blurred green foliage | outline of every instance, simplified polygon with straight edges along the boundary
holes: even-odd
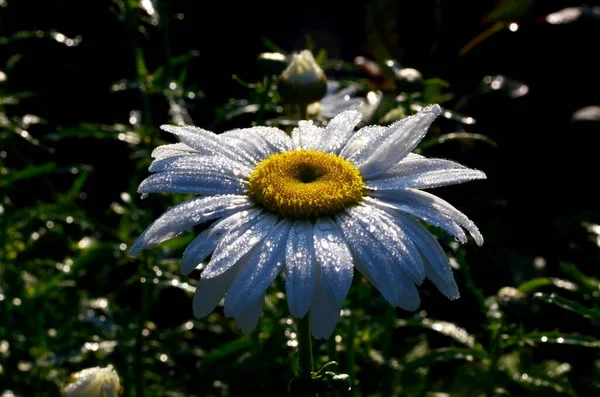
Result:
[[[113,0],[113,15],[129,29],[133,64],[124,66],[123,79],[106,88],[116,95],[132,91],[138,105],[124,110],[129,117],[109,125],[81,121],[75,125],[50,127],[48,121],[30,113],[21,101],[34,93],[13,91],[10,84],[12,72],[19,67],[19,53],[11,55],[0,69],[0,359],[0,392],[11,390],[16,396],[56,396],[70,373],[90,366],[113,364],[120,375],[126,396],[190,396],[284,395],[296,369],[296,328],[288,314],[281,279],[270,289],[260,326],[252,335],[242,335],[220,310],[203,319],[193,319],[191,301],[198,274],[183,278],[178,273],[178,260],[193,234],[185,234],[135,259],[127,255],[127,248],[156,214],[184,198],[167,195],[140,200],[135,189],[146,174],[152,148],[164,143],[153,120],[152,101],[160,100],[172,123],[193,123],[187,108],[202,101],[201,87],[186,85],[190,62],[198,53],[173,54],[166,39],[162,48],[165,64],[151,70],[138,43],[162,33],[166,38],[171,18],[155,1]],[[358,276],[333,339],[313,345],[318,367],[334,359],[351,378],[353,396],[507,396],[512,395],[591,396],[600,394],[599,328],[600,324],[600,282],[570,263],[562,263],[562,273],[517,281],[492,296],[485,296],[469,269],[487,265],[471,258],[472,246],[460,247],[440,234],[463,288],[464,308],[478,325],[465,328],[454,318],[437,319],[424,309],[417,313],[394,311]],[[330,59],[320,50],[316,58],[338,90],[351,87],[355,103],[344,97],[335,109],[354,104],[365,110],[366,123],[391,123],[429,104],[451,101],[450,83],[438,78],[426,78],[390,59],[383,43],[378,52],[382,59],[351,63]],[[124,189],[105,209],[93,210],[86,203],[90,181],[101,164],[67,164],[53,155],[57,142],[108,140],[118,143],[133,167],[113,176]],[[275,69],[269,69],[258,83],[239,82],[248,94],[215,109],[217,129],[247,115],[255,123],[276,125],[289,130],[301,116],[280,101]],[[442,150],[446,141],[457,141],[463,150],[477,150],[479,144],[496,145],[476,128],[473,118],[445,109],[443,128],[436,128],[420,146],[421,151]],[[75,48],[82,38],[69,38],[59,32],[21,31],[0,37],[0,44],[16,48],[26,40],[52,40],[57,44]],[[565,311],[576,317],[577,329],[550,318]],[[538,329],[525,319],[544,316],[555,329]],[[599,239],[600,226],[587,223],[585,238]],[[24,192],[34,185],[45,193],[22,202]],[[280,52],[282,48],[265,38],[265,50]],[[500,18],[510,1],[492,13]],[[315,113],[318,123],[328,119]]]

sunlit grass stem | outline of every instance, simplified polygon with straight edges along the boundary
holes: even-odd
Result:
[[[355,348],[357,329],[357,325],[358,319],[357,315],[356,310],[352,310],[350,316],[350,322],[346,339],[346,372],[354,382],[356,378],[355,364],[356,360],[356,352]],[[351,394],[354,394],[355,387],[353,386]]]

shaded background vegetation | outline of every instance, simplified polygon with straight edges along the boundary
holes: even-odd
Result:
[[[174,139],[157,129],[159,124],[185,121],[217,132],[248,125],[260,118],[285,125],[293,122],[279,102],[272,80],[256,61],[259,52],[313,49],[330,79],[360,84],[358,95],[381,92],[381,104],[370,122],[389,122],[411,110],[410,104],[442,101],[452,116],[438,120],[421,148],[426,155],[449,158],[486,172],[489,180],[435,191],[471,217],[487,239],[483,247],[458,248],[440,233],[442,243],[452,257],[462,298],[450,303],[427,282],[422,286],[422,311],[415,314],[389,308],[375,291],[357,276],[335,338],[315,346],[322,363],[333,358],[354,380],[353,395],[426,395],[437,391],[459,396],[494,395],[600,396],[598,282],[600,231],[596,173],[599,138],[600,62],[593,55],[600,30],[597,5],[568,1],[373,1],[362,5],[328,2],[314,4],[207,4],[185,0],[159,1],[58,1],[0,0],[0,393],[8,389],[18,396],[56,396],[69,373],[91,366],[113,364],[121,376],[126,396],[192,396],[283,395],[294,372],[295,336],[280,282],[272,288],[258,331],[244,337],[219,309],[205,319],[193,319],[190,300],[198,274],[180,278],[177,261],[193,233],[186,234],[138,258],[129,257],[125,250],[152,219],[184,197],[151,196],[142,201],[135,188],[146,175],[152,148]],[[553,22],[547,15],[576,6],[582,14],[572,21]],[[425,80],[410,86],[399,77],[404,66],[419,70]],[[368,73],[354,63],[358,55],[378,63],[379,73]],[[477,121],[466,124],[462,115]]]

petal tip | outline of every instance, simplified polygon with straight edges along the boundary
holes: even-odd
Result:
[[[475,171],[473,179],[479,179],[477,180],[487,179],[487,175],[482,171],[478,170],[472,170]]]
[[[138,238],[131,248],[130,248],[128,252],[130,256],[135,256],[138,254],[145,248],[139,238]]]
[[[174,125],[164,124],[159,127],[159,128],[164,131],[172,133],[176,132],[175,131],[178,127]]]
[[[291,316],[296,319],[300,319],[304,318],[307,314],[309,309],[309,307],[302,307],[298,305],[291,304],[289,300],[288,301],[288,308]]]
[[[201,279],[211,279],[216,277],[225,272],[220,269],[212,270],[209,265],[202,273],[201,275]]]
[[[454,301],[460,298],[460,293],[458,291],[454,294],[449,296],[447,296],[449,300]]]
[[[434,104],[421,109],[422,113],[423,112],[433,113],[436,116],[440,115],[442,112],[442,110],[439,104]]]

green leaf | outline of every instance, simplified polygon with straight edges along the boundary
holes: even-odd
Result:
[[[381,120],[382,125],[383,124],[391,124],[394,122],[404,118],[407,114],[406,113],[406,108],[403,106],[398,106],[389,111],[385,114]]]
[[[315,61],[318,65],[322,65],[322,63],[326,61],[327,53],[328,52],[324,49],[320,49],[317,53],[315,57]]]
[[[567,280],[556,278],[552,278],[542,277],[529,280],[518,287],[518,290],[523,293],[529,293],[535,290],[548,286],[552,286],[569,291],[577,291],[577,286],[571,282]]]
[[[535,0],[502,0],[485,18],[490,22],[502,21],[513,22],[521,19],[527,15],[533,5]]]
[[[513,376],[513,381],[519,384],[529,390],[539,393],[544,393],[543,389],[551,389],[555,392],[573,397],[579,397],[579,395],[568,383],[559,381],[545,376],[532,375],[528,373],[520,373]],[[538,394],[541,395],[546,395],[544,394]]]
[[[79,195],[85,183],[90,175],[91,170],[86,170],[79,175],[75,180],[66,195],[67,199],[72,201],[76,199]]]
[[[593,278],[588,276],[579,270],[577,266],[573,264],[564,262],[560,264],[562,270],[573,280],[578,284],[584,292],[589,294],[594,297],[598,298],[600,291],[600,282]]]
[[[260,105],[258,104],[250,104],[245,106],[239,107],[228,112],[223,116],[224,120],[228,120],[228,121],[239,116],[250,113],[255,113],[260,109]]]
[[[425,317],[422,321],[406,320],[399,320],[397,324],[398,327],[412,326],[419,327],[435,331],[451,338],[457,342],[472,348],[477,344],[474,336],[470,334],[464,329],[452,323],[444,321],[434,320]]]
[[[216,362],[234,355],[238,355],[243,352],[251,348],[252,343],[252,339],[250,335],[245,336],[227,343],[217,348],[213,349],[201,360],[204,365]]]
[[[31,179],[43,175],[53,173],[57,168],[55,163],[51,162],[39,166],[33,165],[29,166],[22,170],[9,172],[9,173],[5,179],[0,180],[0,186],[9,186],[18,181],[23,180]]]
[[[600,348],[600,340],[593,337],[576,334],[568,334],[556,332],[532,332],[516,337],[529,343],[534,344],[558,344],[578,346],[593,348]]]
[[[450,84],[446,81],[437,77],[424,80],[423,97],[422,99],[424,103],[442,103],[450,99],[447,94],[443,94],[442,90],[450,87]]]
[[[284,50],[284,49],[280,47],[271,40],[265,36],[261,36],[261,39],[263,43],[267,49],[273,52],[279,52],[283,54],[288,55],[288,52]]]
[[[539,292],[534,295],[534,299],[540,300],[547,303],[555,305],[562,308],[578,314],[586,318],[591,319],[595,323],[600,325],[600,309],[596,308],[588,308],[578,302],[561,297],[554,293],[550,294],[542,293]]]
[[[44,139],[55,141],[58,141],[67,138],[79,138],[116,139],[133,144],[139,143],[140,139],[139,135],[137,133],[127,130],[126,126],[122,124],[104,125],[85,123],[83,123],[73,127],[61,127],[57,128],[56,133],[48,134]]]
[[[413,371],[420,367],[426,367],[439,362],[464,361],[472,361],[476,359],[487,359],[487,353],[482,350],[450,347],[448,348],[442,348],[433,350],[423,356],[408,362],[406,370],[409,371]]]
[[[441,144],[449,141],[460,140],[470,140],[481,141],[495,147],[497,146],[497,143],[485,135],[473,133],[459,132],[455,132],[442,135],[438,137],[424,141],[420,145],[421,149],[425,149],[435,145]]]
[[[143,83],[145,82],[149,74],[145,63],[143,52],[139,47],[136,52],[137,79],[139,83]]]
[[[38,39],[40,38],[51,39],[59,43],[70,47],[78,45],[81,41],[81,37],[70,38],[61,33],[53,31],[49,32],[45,32],[40,30],[34,31],[20,31],[9,36],[0,37],[0,45],[5,45],[17,41],[29,39]]]

